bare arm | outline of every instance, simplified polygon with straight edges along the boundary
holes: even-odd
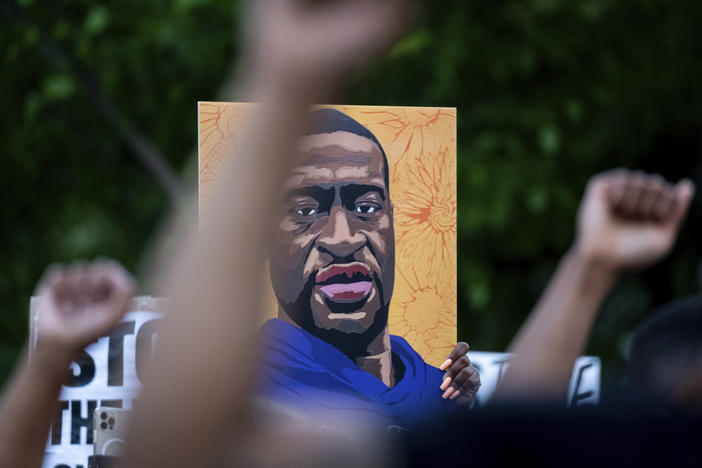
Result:
[[[621,271],[649,266],[667,254],[672,246],[693,194],[693,187],[688,180],[672,186],[659,177],[631,171],[616,170],[594,176],[588,185],[578,216],[578,236],[574,245],[561,261],[546,290],[509,348],[514,357],[492,400],[509,399],[561,399],[565,396],[575,359],[584,352],[588,337],[600,306],[615,284]]]
[[[8,386],[0,403],[0,467],[40,467],[52,419],[56,413],[58,396],[68,372],[69,365],[80,350],[107,332],[122,317],[131,296],[132,286],[130,278],[119,265],[109,262],[96,262],[90,265],[75,265],[66,269],[52,267],[39,284],[39,320],[37,332],[37,345],[30,358],[25,357]]]
[[[199,234],[189,229],[172,260],[164,262],[160,270],[172,303],[133,421],[127,458],[129,466],[146,466],[192,467],[204,464],[225,435],[242,429],[244,411],[252,380],[255,331],[260,311],[262,266],[271,213],[280,183],[295,160],[297,139],[303,130],[307,108],[314,100],[324,98],[332,92],[339,77],[361,58],[374,52],[393,37],[402,14],[399,0],[323,1],[266,0],[256,2],[246,26],[252,30],[247,53],[251,73],[242,80],[250,99],[262,102],[243,152],[233,158],[224,183],[217,190],[210,208],[201,215]]]
[[[3,396],[0,405],[0,467],[14,467],[18,466],[37,467],[41,466],[50,425],[56,411],[58,397],[73,355],[69,350],[40,344],[33,353],[31,361],[27,361],[28,356],[23,356],[22,363],[18,368]]]

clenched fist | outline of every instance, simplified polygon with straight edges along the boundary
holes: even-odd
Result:
[[[339,79],[341,74],[349,70],[360,61],[371,57],[390,44],[406,22],[412,3],[408,0],[250,0],[247,5],[251,9],[246,25],[245,39],[256,62],[255,66],[272,73],[284,73],[287,79],[298,78],[302,75],[308,80],[324,82],[329,78]]]
[[[124,315],[133,292],[133,281],[131,277],[121,265],[112,261],[102,260],[88,263],[75,263],[68,266],[55,265],[49,268],[40,281],[36,293],[39,298],[37,332],[38,342],[48,342],[78,351],[107,333]]]
[[[618,169],[595,175],[589,182],[579,211],[576,244],[576,250],[587,258],[616,271],[649,266],[659,260],[670,251],[694,193],[694,185],[687,179],[674,184],[667,183],[660,175],[652,175],[637,171]]]

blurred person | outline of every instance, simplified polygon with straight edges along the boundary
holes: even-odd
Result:
[[[643,392],[651,397],[651,403],[655,410],[666,412],[687,411],[700,412],[702,408],[702,297],[695,296],[676,300],[662,306],[634,329],[629,352],[627,374],[627,391]]]
[[[310,115],[311,126],[299,143],[302,159],[285,180],[269,256],[269,268],[273,289],[278,302],[278,318],[270,320],[262,327],[261,393],[269,398],[297,407],[338,411],[342,414],[378,414],[393,424],[409,425],[422,414],[440,410],[447,399],[470,405],[480,385],[479,375],[466,356],[469,346],[460,342],[440,369],[426,364],[422,358],[402,337],[389,335],[388,312],[393,291],[395,267],[394,209],[390,196],[389,167],[384,150],[374,134],[351,117],[335,109],[318,109]]]
[[[513,354],[510,365],[492,397],[492,401],[517,400],[564,400],[574,362],[584,351],[591,328],[603,301],[612,289],[622,272],[651,266],[665,256],[672,247],[694,194],[694,185],[687,179],[674,184],[667,183],[661,176],[621,169],[616,169],[593,176],[589,182],[579,209],[575,242],[561,261],[543,295],[509,347],[509,351]]]
[[[390,45],[410,14],[410,2],[403,0],[346,0],[324,1],[290,0],[259,0],[247,3],[244,44],[245,74],[239,83],[248,100],[260,103],[242,150],[232,161],[206,212],[200,214],[199,229],[191,225],[178,231],[177,254],[163,256],[155,277],[173,301],[167,311],[157,348],[132,418],[126,465],[138,467],[200,467],[241,439],[251,428],[247,410],[255,372],[256,329],[261,316],[263,261],[282,182],[298,161],[296,143],[307,127],[306,117],[310,103],[326,101],[337,90],[340,81],[354,66]],[[294,446],[303,453],[321,450],[314,437],[301,440]],[[270,439],[266,444],[244,447],[248,450],[270,451]]]
[[[131,299],[134,285],[130,275],[116,262],[101,260],[88,263],[75,263],[68,266],[55,265],[48,269],[37,286],[38,306],[38,322],[36,326],[36,344],[30,355],[25,356],[7,385],[0,402],[0,467],[40,467],[52,420],[56,413],[60,391],[69,374],[69,365],[86,346],[109,332],[123,316]]]

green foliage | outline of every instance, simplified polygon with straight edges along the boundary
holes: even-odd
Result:
[[[18,355],[27,332],[29,298],[43,270],[52,262],[108,256],[121,260],[129,269],[138,271],[142,254],[169,204],[164,190],[100,113],[94,97],[86,93],[83,69],[96,78],[103,91],[115,104],[122,117],[148,137],[178,171],[193,152],[197,138],[196,101],[214,99],[229,73],[234,52],[233,10],[230,1],[170,2],[166,1],[101,3],[68,0],[51,2],[21,2],[17,5],[0,7],[0,52],[4,72],[0,74],[1,138],[4,146],[0,160],[0,189],[3,201],[0,207],[0,296],[4,305],[0,320],[0,378],[6,376]]]
[[[671,0],[529,0],[447,0],[441,3],[425,0],[416,24],[382,59],[354,75],[341,101],[352,104],[457,106],[459,110],[459,338],[469,341],[474,349],[503,350],[535,302],[573,236],[575,212],[588,176],[617,165],[657,171],[674,180],[684,176],[699,178],[702,119],[702,62],[698,59],[702,44],[702,3]],[[6,375],[26,334],[27,299],[43,268],[54,261],[108,254],[134,270],[166,207],[166,193],[99,113],[78,71],[86,68],[116,105],[122,117],[148,137],[174,167],[185,171],[196,144],[196,101],[217,99],[231,72],[236,51],[236,4],[222,0],[89,2],[85,0],[21,1],[11,7],[2,7],[0,97],[3,150],[0,166],[1,207],[0,292],[5,307],[0,322],[0,374]],[[682,237],[671,258],[645,274],[626,279],[611,298],[593,334],[590,350],[616,369],[621,365],[625,340],[634,325],[654,307],[675,296],[696,292],[701,223],[697,201]]]

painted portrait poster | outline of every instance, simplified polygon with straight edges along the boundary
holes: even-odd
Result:
[[[439,387],[444,375],[437,368],[456,347],[456,109],[450,108],[350,106],[318,106],[310,112],[310,128],[299,142],[302,160],[285,182],[269,258],[268,278],[271,296],[260,332],[269,357],[265,362],[272,396],[286,394],[286,401],[297,398],[309,402],[343,397],[337,407],[354,408],[379,402],[398,419],[415,407],[443,403]],[[227,158],[237,156],[255,104],[203,102],[199,103],[199,177],[200,211],[207,209],[209,193],[222,173]],[[346,356],[375,356],[373,349],[393,349],[380,357],[376,368],[365,366],[362,357],[352,362]]]

